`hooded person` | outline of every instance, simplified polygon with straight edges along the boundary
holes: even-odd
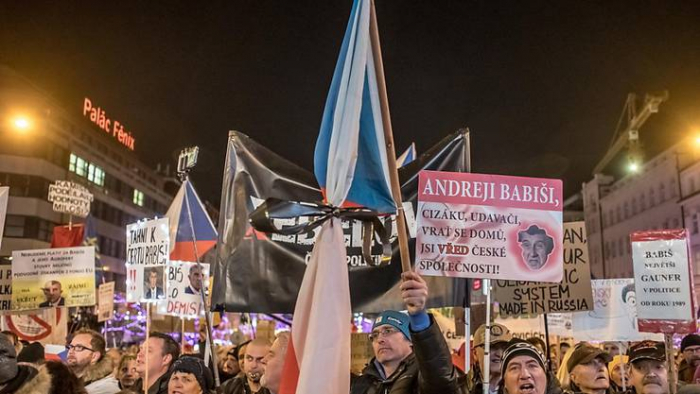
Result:
[[[501,380],[498,389],[498,394],[561,394],[562,391],[557,380],[553,374],[547,372],[545,356],[533,345],[523,340],[517,339],[513,339],[506,348],[503,354],[501,366]]]
[[[52,381],[51,376],[47,370],[42,368],[41,371],[34,367],[26,364],[18,364],[16,352],[14,345],[6,335],[0,335],[0,394],[46,394],[52,392]]]
[[[570,378],[569,389],[564,392],[568,393],[601,394],[613,394],[611,387],[607,366],[611,359],[610,355],[604,351],[596,347],[583,343],[575,348],[571,356],[567,362],[567,368],[570,374]]]
[[[630,387],[629,378],[629,357],[625,355],[616,355],[608,364],[608,369],[610,376],[610,384],[613,391],[620,392],[626,391]]]
[[[214,378],[211,370],[207,367],[202,359],[194,356],[181,356],[173,365],[171,374],[168,383],[168,394],[212,394],[214,387]]]

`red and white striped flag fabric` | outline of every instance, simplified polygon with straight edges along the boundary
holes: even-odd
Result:
[[[307,266],[295,307],[291,339],[287,352],[279,394],[312,393],[337,394],[348,394],[350,389],[351,308],[345,244],[341,221],[334,217],[323,225],[314,247],[310,261]]]

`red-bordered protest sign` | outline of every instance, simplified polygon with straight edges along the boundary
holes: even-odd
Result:
[[[66,314],[61,307],[46,309],[30,314],[8,315],[3,317],[4,323],[3,328],[14,332],[22,340],[30,342],[40,342],[44,344],[64,344],[66,333]]]
[[[695,308],[695,301],[692,266],[690,262],[688,235],[686,229],[671,229],[634,232],[631,236],[639,330],[643,332],[670,333],[682,334],[696,332],[697,326],[694,314]]]
[[[562,181],[554,179],[531,178],[463,173],[421,171],[419,175],[418,215],[416,251],[416,271],[424,275],[552,282],[561,282],[563,274],[563,258]]]

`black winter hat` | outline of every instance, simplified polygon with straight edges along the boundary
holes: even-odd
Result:
[[[45,360],[45,352],[44,348],[42,344],[38,342],[33,342],[23,347],[18,356],[17,357],[17,361],[20,362],[32,363],[37,364]]]
[[[205,364],[203,360],[197,357],[189,356],[181,356],[173,365],[172,373],[180,372],[193,374],[198,382],[203,392],[214,389],[214,380],[212,372]]]
[[[681,342],[681,351],[685,351],[686,348],[690,346],[700,346],[700,335],[696,334],[689,334],[683,338]]]

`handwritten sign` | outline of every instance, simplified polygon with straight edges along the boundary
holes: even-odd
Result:
[[[689,261],[688,236],[685,229],[644,231],[631,233],[633,262],[639,326],[640,331],[687,334],[696,332],[695,310],[691,266]]]
[[[585,222],[575,222],[571,223],[564,223],[564,237],[563,241],[564,253],[564,273],[562,281],[558,283],[511,281],[498,280],[493,282],[495,299],[499,304],[499,311],[501,315],[521,315],[585,311],[593,309],[591,286],[590,268],[588,260],[588,252],[585,228]]]
[[[204,291],[206,296],[208,292],[209,264],[198,264],[193,262],[171,261],[167,267],[167,291],[166,302],[159,304],[158,311],[159,314],[189,318],[204,317],[204,312],[201,292]]]
[[[98,292],[98,322],[102,322],[110,320],[113,318],[114,310],[114,296],[115,282],[108,282],[99,285]]]
[[[55,307],[91,306],[95,304],[95,251],[93,246],[88,247],[79,247],[14,251],[12,255],[12,309],[16,311]]]
[[[165,268],[169,260],[170,247],[169,226],[168,218],[142,221],[127,226],[126,237],[127,302],[154,302],[165,299]]]
[[[53,203],[53,211],[83,217],[87,217],[90,211],[90,206],[94,196],[83,186],[69,181],[57,181],[53,184],[49,185],[48,201]]]
[[[418,228],[416,247],[416,271],[424,275],[552,282],[561,282],[563,274],[562,184],[560,180],[460,173],[421,171],[419,175]]]

